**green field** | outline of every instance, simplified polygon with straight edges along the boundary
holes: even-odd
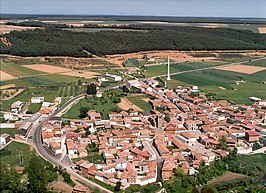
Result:
[[[16,77],[31,75],[44,74],[46,73],[39,71],[37,71],[32,69],[26,68],[20,65],[13,63],[11,63],[1,62],[1,70]]]
[[[27,82],[33,85],[34,86],[60,86],[61,84],[57,82],[43,78],[38,76],[39,77],[35,76],[31,76],[33,77],[27,77],[21,78],[22,80]]]
[[[212,70],[207,70],[187,73],[175,75],[171,76],[172,79],[186,83],[189,85],[195,85],[199,86],[205,92],[209,92],[214,93],[216,98],[230,100],[236,102],[236,103],[251,104],[248,99],[250,96],[254,96],[262,98],[266,98],[266,85],[261,83],[261,81],[265,80],[266,76],[266,70],[262,71],[252,74],[245,74],[233,72],[214,69],[210,69]],[[241,83],[237,85],[233,82],[241,80],[247,81],[245,83]],[[222,90],[218,87],[223,87],[228,90]],[[232,88],[237,88],[237,90],[233,91]]]
[[[78,84],[71,83],[73,84],[63,86],[58,88],[57,96],[62,97],[67,97],[76,96],[80,94],[85,93],[85,87],[77,85]]]
[[[247,65],[259,66],[266,67],[266,58],[261,60],[255,61],[253,61],[245,63]]]
[[[231,84],[234,84],[235,81],[245,80],[252,81],[259,83],[264,80],[265,80],[266,74],[266,70],[251,74],[246,74],[234,72],[215,69],[212,69],[208,70],[204,70],[186,73],[171,76],[172,79],[174,79],[191,84],[195,84],[200,86],[213,85],[220,86],[224,86],[228,88],[232,87],[227,85]]]
[[[83,82],[90,82],[93,80],[91,79],[87,79],[79,77],[71,76],[64,75],[58,74],[50,74],[48,75],[43,75],[38,77],[40,77],[54,82],[61,83],[65,83],[78,82],[78,80],[81,80]]]
[[[91,163],[98,164],[104,164],[105,162],[102,156],[100,155],[97,154],[99,153],[94,153],[90,154],[86,157],[73,159],[76,161],[78,161],[82,159],[83,160],[87,160]]]
[[[101,113],[103,119],[107,119],[110,112],[119,109],[117,105],[111,101],[107,95],[108,94],[104,94],[102,98],[95,98],[91,100],[83,99],[81,100],[76,104],[71,107],[66,114],[63,115],[64,118],[73,119],[78,119],[80,114],[80,113],[79,109],[82,107],[87,107],[91,110],[97,110],[97,112]]]
[[[19,87],[26,87],[33,86],[31,84],[27,82],[22,80],[23,79],[15,79],[11,80],[5,81],[0,81],[0,85],[14,84]]]
[[[143,100],[141,99],[144,98],[145,98],[145,96],[141,97],[142,96],[130,96],[128,97],[127,98],[127,99],[140,108],[144,111],[148,111],[152,110],[152,107],[150,103],[146,102]]]
[[[244,104],[248,105],[253,104],[249,101],[249,97],[254,96],[264,99],[266,99],[266,85],[254,82],[247,82],[242,84],[242,83],[239,85],[229,85],[231,86],[238,89],[234,91],[234,90],[229,89],[227,90],[222,90],[220,89],[216,86],[205,86],[199,87],[206,93],[214,93],[215,98],[220,99],[226,99],[234,102],[240,104]]]
[[[40,109],[42,105],[43,104],[30,104],[29,109],[28,107],[28,112],[35,113],[37,113]]]
[[[11,137],[14,138],[14,136],[16,129],[14,128],[1,128],[0,130],[0,134],[4,134],[5,133],[10,134]]]
[[[29,102],[32,96],[44,96],[45,101],[48,102],[53,102],[56,96],[58,89],[58,87],[33,87],[35,88],[30,87],[26,89],[22,92],[22,93],[11,99],[7,101],[2,102],[1,106],[1,110],[7,111],[10,110],[10,107],[12,103],[16,101]]]
[[[183,63],[175,63],[170,65],[170,73],[174,73],[184,71],[196,69],[207,67],[223,65],[227,62],[215,61],[207,61],[205,62],[197,62],[187,63],[189,62]],[[167,74],[167,64],[163,64],[165,65],[146,66],[147,71],[143,73],[145,76],[149,77],[163,75]]]
[[[29,161],[31,152],[30,153],[30,149],[29,145],[21,143],[15,142],[11,142],[11,144],[10,144],[0,151],[0,157],[1,163],[5,163],[10,165],[13,166],[19,166],[20,164],[19,154],[20,154],[23,161],[24,162],[20,165],[22,166],[26,166]]]

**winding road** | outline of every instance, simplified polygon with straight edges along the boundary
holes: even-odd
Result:
[[[78,96],[74,97],[68,101],[55,111],[51,116],[44,118],[38,123],[34,126],[33,131],[33,143],[39,155],[43,157],[43,158],[51,163],[56,166],[60,166],[64,169],[72,176],[76,178],[79,181],[85,184],[90,187],[95,187],[99,189],[103,192],[112,193],[112,191],[108,190],[105,188],[91,181],[75,172],[71,167],[72,166],[73,166],[68,156],[67,155],[63,157],[57,156],[51,153],[48,149],[43,146],[41,136],[42,129],[42,124],[50,120],[51,119],[56,118],[56,116],[64,111],[70,106],[77,101],[85,97],[85,95],[83,94]]]

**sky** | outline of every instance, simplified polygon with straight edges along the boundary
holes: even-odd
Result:
[[[211,17],[253,17],[266,18],[266,0],[0,0],[0,10],[2,14],[6,13],[17,14],[54,14],[58,15],[62,14],[67,15],[135,15],[166,16]]]

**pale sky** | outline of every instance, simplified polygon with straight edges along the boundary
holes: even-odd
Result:
[[[89,15],[141,15],[164,16],[178,16],[223,17],[255,17],[266,18],[266,0],[0,0],[0,7],[1,13],[26,14],[42,14]]]

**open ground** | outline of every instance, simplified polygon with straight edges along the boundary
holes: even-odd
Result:
[[[32,65],[23,65],[24,67],[39,71],[46,72],[46,73],[59,74],[71,76],[82,77],[88,79],[96,77],[99,74],[95,72],[81,71],[74,71],[70,69],[62,67],[55,66],[43,64],[34,64]]]
[[[9,85],[4,85],[0,86],[0,90],[2,90],[16,87],[16,85],[14,84],[7,84]]]
[[[266,27],[258,27],[259,33],[266,33]]]
[[[36,29],[36,27],[28,27],[20,26],[4,25],[0,25],[0,34],[10,33],[12,31],[17,30],[15,31],[20,31],[30,29]]]
[[[49,65],[43,64],[33,64],[31,65],[23,65],[24,67],[39,71],[49,73],[61,73],[70,71],[70,69],[56,66]]]
[[[239,179],[247,178],[248,176],[242,174],[229,172],[226,172],[225,174],[220,177],[214,179],[209,182],[208,185],[212,185],[226,182],[229,182]]]
[[[15,79],[17,78],[5,72],[1,71],[0,72],[0,80],[3,81]]]
[[[126,98],[121,98],[121,102],[119,104],[118,102],[118,107],[122,109],[122,110],[126,110],[133,109],[135,111],[140,111],[142,112],[143,110],[134,104]]]
[[[247,74],[251,74],[261,71],[266,70],[266,68],[265,67],[253,66],[238,64],[234,65],[220,67],[217,67],[216,69],[229,71],[241,73]]]

